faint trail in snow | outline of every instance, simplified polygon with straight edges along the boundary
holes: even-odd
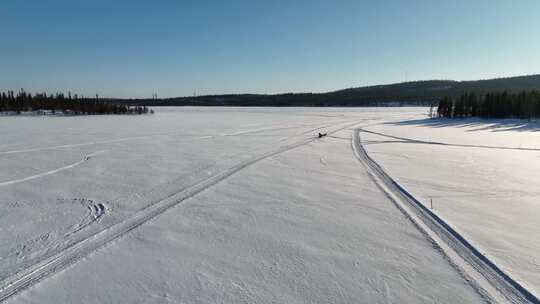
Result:
[[[59,172],[73,168],[91,159],[93,156],[106,152],[106,150],[101,150],[87,155],[81,160],[79,161],[66,166],[49,171],[19,179],[12,180],[3,182],[0,182],[0,187],[7,186],[20,183],[39,178],[49,175],[55,174]]]
[[[113,143],[127,141],[142,139],[146,138],[150,138],[152,136],[140,136],[136,137],[130,137],[111,140],[99,141],[82,143],[74,144],[68,144],[55,146],[41,147],[25,149],[6,151],[0,151],[0,155],[16,154],[19,153],[34,152],[50,150],[56,150],[61,149],[78,147],[94,145],[101,144]]]
[[[75,203],[77,202],[86,209],[87,213],[86,214],[79,223],[69,226],[63,236],[65,238],[85,228],[99,220],[105,214],[108,209],[105,203],[99,202],[84,198],[70,200]],[[43,247],[52,240],[56,240],[60,231],[49,231],[41,233],[39,236],[27,240],[10,251],[6,256],[8,258],[15,256],[19,259],[24,259],[29,257],[28,254],[31,255],[33,250],[37,247]]]
[[[263,132],[268,131],[275,131],[293,129],[301,128],[305,127],[312,126],[311,124],[309,125],[304,125],[284,126],[286,127],[282,126],[276,127],[278,126],[265,127],[253,129],[248,129],[237,131],[226,133],[222,133],[215,135],[211,135],[196,137],[199,139],[209,139],[217,137],[228,137],[246,135]],[[304,134],[308,132],[306,132],[301,133]],[[319,129],[321,128],[316,128]]]
[[[295,143],[283,146],[251,158],[197,183],[162,200],[143,208],[124,220],[108,226],[87,238],[74,242],[63,250],[7,278],[0,283],[0,302],[4,301],[12,296],[33,285],[43,279],[58,272],[88,255],[110,242],[119,238],[150,220],[162,214],[171,208],[217,184],[222,181],[245,168],[263,160],[279,154],[319,140],[317,137],[309,137]],[[327,133],[332,134],[359,124],[363,121],[358,121],[353,123],[343,124],[345,123],[336,124],[336,128]]]
[[[361,128],[355,130],[351,144],[355,154],[360,161],[366,168],[375,184],[379,187],[404,215],[408,217],[434,244],[464,276],[478,292],[492,302],[499,303],[540,303],[539,299],[498,267],[458,232],[425,206],[386,173],[384,169],[374,160],[368,154],[362,144],[360,137]]]
[[[349,137],[348,138],[336,136],[327,136],[330,138],[339,139],[349,141],[352,139]]]
[[[24,243],[17,245],[17,247],[6,255],[7,258],[14,256],[18,258],[22,258],[37,246],[39,246],[44,243],[48,242],[51,238],[51,235],[55,233],[50,231],[42,233],[35,238],[27,239]]]
[[[382,143],[401,143],[424,144],[434,145],[449,146],[457,147],[478,148],[494,149],[511,150],[534,151],[540,151],[540,148],[513,147],[499,146],[480,145],[464,144],[457,144],[441,142],[420,140],[390,135],[378,132],[371,131],[361,128],[360,131],[381,136],[394,139],[400,140],[402,142],[390,141],[379,141],[381,142],[374,141],[370,141],[369,144]]]
[[[275,131],[300,128],[305,127],[307,126],[305,125],[297,125],[293,126],[284,126],[286,127],[281,126],[277,127],[273,126],[274,127],[269,127],[254,129],[243,130],[229,133],[223,133],[218,136],[235,136],[253,133],[257,133],[267,131]]]
[[[51,150],[57,150],[61,149],[72,148],[95,145],[113,143],[136,140],[152,138],[156,136],[160,136],[175,135],[175,133],[160,133],[158,134],[147,135],[112,139],[113,140],[95,141],[82,143],[68,144],[53,146],[39,147],[4,151],[0,151],[0,155],[5,155],[23,153],[44,151]],[[281,126],[277,127],[275,126],[262,128],[242,130],[234,132],[228,133],[224,133],[216,135],[197,136],[194,138],[201,139],[210,139],[219,136],[237,136],[245,134],[256,133],[267,131],[274,131],[307,127],[312,125],[311,123],[310,125]]]
[[[308,134],[312,132],[314,132],[321,129],[326,128],[330,125],[324,125],[322,126],[308,130],[304,132],[301,133],[304,134]]]
[[[94,145],[114,143],[129,141],[144,139],[152,138],[156,136],[160,136],[175,135],[175,133],[166,134],[162,133],[157,134],[132,137],[121,138],[109,140],[88,142],[83,143],[69,144],[53,146],[41,147],[32,148],[15,150],[4,151],[0,151],[0,155],[5,155],[23,153],[44,151],[51,150],[57,150],[69,148],[74,148]],[[206,136],[202,136],[194,137],[197,139],[208,139],[216,136],[208,135]],[[193,136],[191,135],[183,135],[186,136]]]

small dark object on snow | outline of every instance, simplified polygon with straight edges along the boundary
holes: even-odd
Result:
[[[318,137],[321,138],[328,135],[326,134],[328,133],[318,133]]]

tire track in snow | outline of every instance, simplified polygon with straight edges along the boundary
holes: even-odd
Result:
[[[58,272],[88,255],[110,242],[117,239],[148,221],[158,216],[173,207],[215,185],[245,168],[258,162],[273,156],[316,141],[321,139],[315,137],[311,137],[301,141],[281,147],[251,158],[215,175],[203,180],[198,183],[147,207],[137,212],[128,218],[118,223],[111,225],[89,237],[75,242],[64,250],[33,265],[2,281],[0,285],[0,302],[4,301],[14,295],[35,284],[41,280]],[[352,123],[344,124],[336,124],[342,126],[328,132],[328,135],[357,125],[363,121],[359,121]]]
[[[404,142],[404,143],[423,144],[435,145],[448,146],[459,147],[478,148],[509,150],[534,151],[540,151],[540,148],[513,147],[499,146],[480,145],[464,144],[457,144],[441,142],[431,141],[427,141],[395,136],[373,131],[371,131],[361,128],[360,131],[364,132],[385,137],[400,140]],[[380,143],[398,143],[394,142],[386,141]],[[375,141],[371,143],[376,143]]]
[[[481,253],[468,241],[442,219],[431,211],[415,198],[397,182],[389,176],[379,164],[369,156],[362,144],[360,137],[361,127],[353,132],[352,147],[356,156],[365,167],[375,183],[404,214],[432,241],[473,286],[479,292],[491,302],[500,303],[539,303],[539,299],[498,267],[494,263]]]
[[[98,154],[100,154],[106,152],[106,150],[102,150],[87,155],[83,159],[79,161],[66,166],[45,172],[34,175],[19,179],[12,180],[8,181],[0,182],[0,187],[2,187],[20,183],[35,179],[54,174],[66,170],[76,167],[87,161],[92,157]]]

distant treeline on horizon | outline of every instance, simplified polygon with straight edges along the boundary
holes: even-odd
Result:
[[[193,96],[166,98],[130,99],[117,99],[121,103],[135,105],[168,106],[240,106],[301,107],[326,107],[331,106],[340,107],[385,106],[400,106],[407,105],[428,106],[438,103],[443,97],[448,96],[455,98],[467,93],[474,93],[478,95],[483,95],[490,92],[501,92],[518,93],[522,91],[540,90],[540,75],[530,75],[525,76],[469,81],[437,80],[416,81],[383,85],[367,86],[322,93],[296,93],[274,94],[232,94]]]
[[[536,100],[535,93],[525,93],[526,97],[522,97],[521,92],[540,92],[540,75],[533,75],[470,81],[436,80],[419,81],[352,88],[324,93],[249,94],[233,94],[162,98],[129,99],[113,98],[86,98],[75,95],[59,93],[49,95],[44,93],[32,95],[22,90],[15,95],[13,91],[0,94],[0,112],[11,111],[17,112],[35,110],[60,111],[77,114],[139,114],[151,112],[146,106],[245,106],[286,107],[355,107],[378,106],[436,106],[442,101],[441,116],[450,117],[478,116],[485,117],[518,117],[523,118],[540,116],[534,101],[515,101],[525,99]],[[452,110],[444,109],[449,107],[449,99],[452,104]],[[461,98],[467,101],[460,102]]]
[[[525,119],[540,118],[540,91],[536,91],[526,92],[524,91],[519,93],[495,92],[479,95],[472,93],[464,94],[458,97],[443,97],[439,103],[437,110],[437,116],[447,118],[463,118],[470,117],[493,118],[516,118]]]
[[[16,95],[14,91],[0,92],[0,113],[10,112],[16,114],[20,114],[23,112],[34,112],[45,111],[54,114],[88,115],[115,114],[140,114],[153,113],[153,111],[148,109],[145,105],[141,105],[131,106],[105,99],[100,99],[98,95],[94,98],[79,97],[77,94],[72,95],[70,91],[67,96],[62,93],[51,94],[41,93],[33,95],[21,89]]]

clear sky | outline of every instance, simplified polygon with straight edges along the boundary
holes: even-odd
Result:
[[[242,93],[319,92],[367,85],[425,79],[447,79],[464,80],[540,73],[540,0],[463,0],[443,1],[429,0],[377,1],[346,0],[342,1],[296,0],[161,1],[115,0],[0,0],[0,90],[25,88],[29,91],[70,91],[90,95],[125,97],[150,97],[154,91],[161,97],[182,96],[196,94]]]

